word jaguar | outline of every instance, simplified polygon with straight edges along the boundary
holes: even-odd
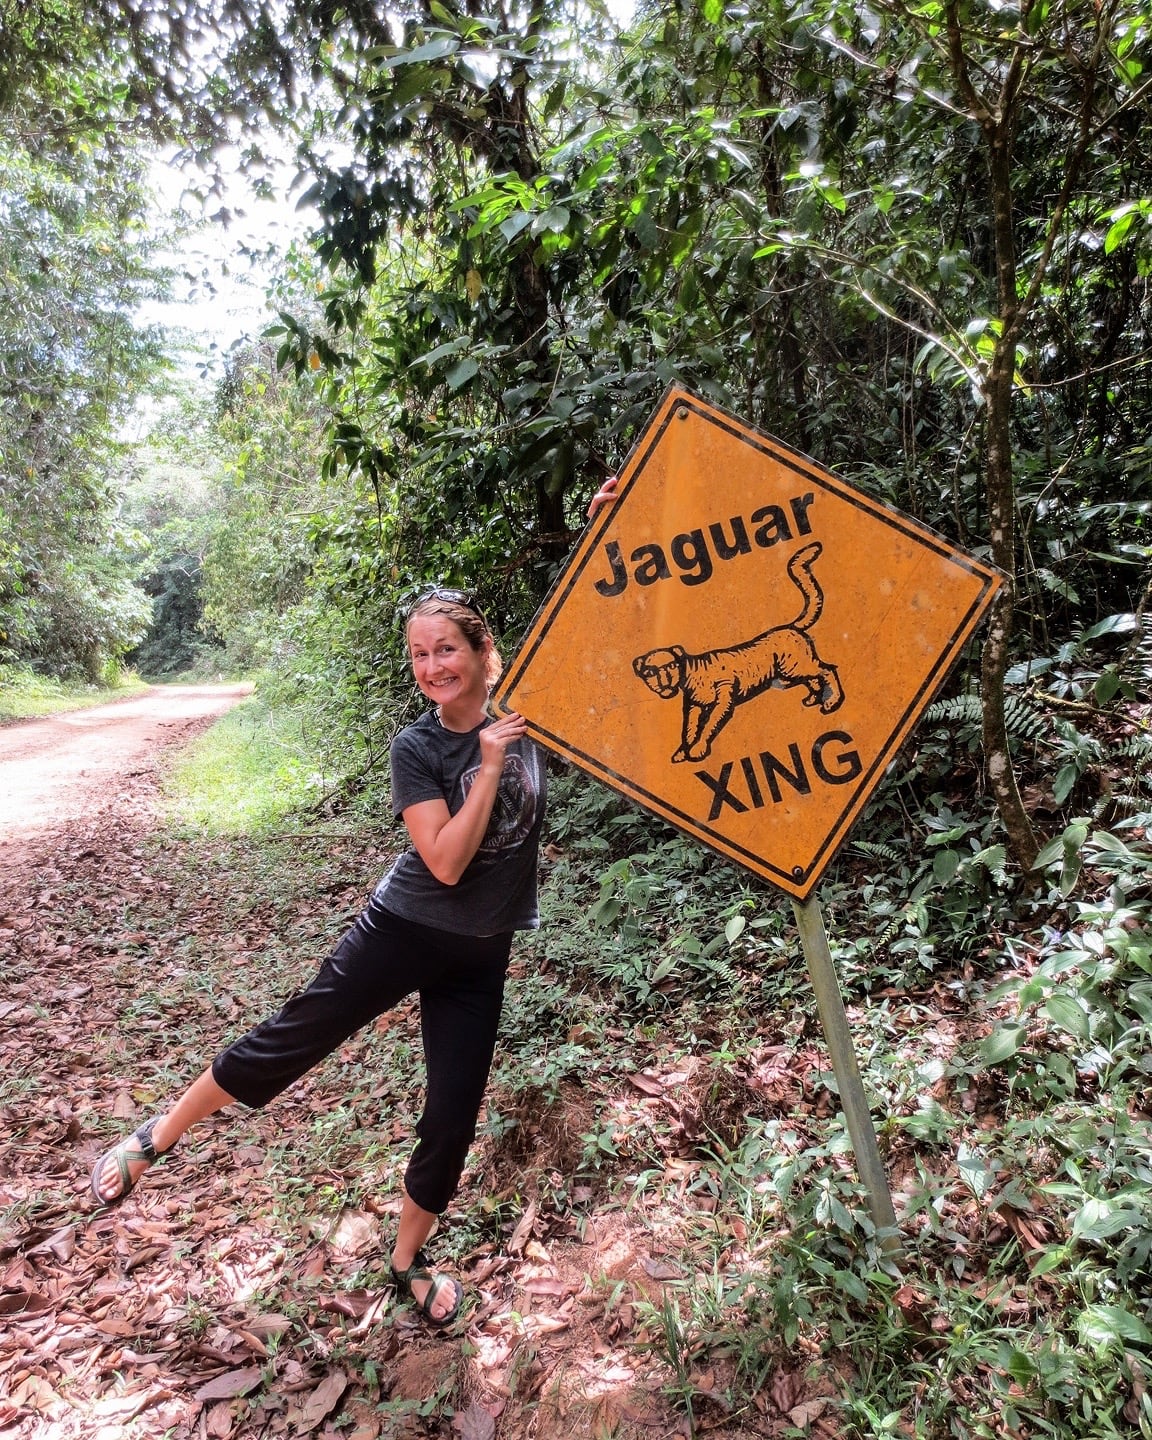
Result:
[[[793,525],[798,536],[813,532],[807,512],[816,498],[811,492],[791,498],[788,503],[791,519],[783,506],[771,504],[760,507],[751,514],[747,523],[742,516],[732,516],[727,523],[729,535],[723,522],[712,522],[706,529],[699,527],[674,536],[666,547],[654,542],[642,544],[632,551],[629,558],[633,568],[631,577],[640,587],[673,577],[669,559],[678,571],[681,583],[691,586],[705,583],[714,573],[713,551],[719,560],[726,561],[751,552],[754,543],[758,548],[769,548],[781,542],[793,539]],[[594,582],[595,591],[607,598],[618,596],[627,588],[630,576],[618,541],[614,540],[604,546],[611,576]],[[749,524],[755,527],[750,538],[748,530]]]
[[[775,627],[735,646],[690,655],[679,645],[650,651],[633,659],[634,672],[651,690],[665,700],[681,695],[683,706],[681,742],[671,757],[673,762],[702,761],[708,757],[717,736],[737,707],[771,688],[806,687],[805,706],[817,706],[827,715],[843,704],[844,693],[835,667],[823,662],[807,632],[821,616],[824,595],[811,570],[824,549],[818,540],[800,549],[788,560],[787,573],[803,597],[802,611],[791,624]]]

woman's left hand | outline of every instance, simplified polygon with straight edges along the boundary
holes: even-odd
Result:
[[[603,482],[601,486],[589,503],[587,514],[590,519],[604,506],[612,502],[616,497],[615,493],[619,478],[618,476],[611,476]]]

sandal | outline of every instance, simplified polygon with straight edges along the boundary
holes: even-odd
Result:
[[[429,1260],[422,1249],[417,1252],[412,1265],[402,1271],[391,1265],[391,1275],[398,1290],[407,1292],[419,1312],[428,1323],[438,1327],[446,1326],[457,1318],[463,1299],[463,1288],[457,1280],[444,1275],[438,1275],[428,1268]],[[448,1312],[441,1316],[433,1315],[432,1308],[447,1287],[455,1293],[453,1303]],[[418,1300],[413,1290],[413,1282],[428,1282],[429,1287],[422,1300]]]
[[[93,1194],[101,1205],[110,1206],[118,1204],[126,1198],[146,1171],[142,1171],[134,1180],[129,1169],[130,1164],[142,1162],[149,1168],[167,1151],[157,1152],[152,1139],[152,1132],[160,1117],[158,1115],[138,1128],[135,1132],[101,1156],[91,1172],[90,1183]],[[121,1189],[115,1194],[109,1197],[101,1193],[98,1183],[109,1161],[114,1161],[118,1172]]]

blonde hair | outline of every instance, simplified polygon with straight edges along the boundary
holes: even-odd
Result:
[[[422,616],[443,615],[455,624],[473,650],[478,653],[483,651],[487,641],[488,649],[485,665],[485,680],[490,690],[503,672],[503,662],[488,624],[480,612],[470,605],[441,598],[433,594],[417,600],[408,613],[405,625],[405,636],[413,619]]]

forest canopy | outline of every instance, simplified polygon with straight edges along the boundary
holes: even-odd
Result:
[[[19,226],[7,234],[18,304],[8,314],[4,452],[5,639],[11,655],[72,663],[49,614],[69,566],[81,565],[89,594],[114,566],[115,417],[147,381],[156,353],[130,324],[130,289],[147,283],[132,146],[172,138],[207,166],[228,143],[257,188],[270,184],[269,136],[296,153],[300,194],[321,216],[313,247],[287,266],[265,342],[236,356],[215,407],[226,433],[220,527],[201,544],[207,621],[219,637],[264,636],[247,661],[283,655],[360,759],[381,752],[399,660],[392,616],[427,578],[474,586],[513,641],[567,553],[591,491],[617,466],[666,384],[680,381],[996,563],[1010,577],[985,635],[978,664],[985,768],[1016,861],[1030,865],[1044,832],[1016,784],[1007,703],[1022,685],[1100,705],[1138,690],[1147,663],[1149,327],[1152,202],[1149,168],[1148,17],[1137,3],[837,3],[643,6],[623,30],[597,5],[552,3],[490,13],[438,3],[385,12],[368,5],[161,4],[108,0],[91,7],[45,6],[6,19],[4,103],[13,117],[4,204],[30,214],[61,254],[43,258]],[[44,331],[45,285],[86,242],[101,260],[82,269],[105,363],[86,367],[60,320]],[[96,368],[103,379],[65,464],[36,450],[45,403],[74,406]],[[81,656],[123,654],[139,618],[126,591],[102,598],[103,631]],[[39,326],[56,372],[29,383],[27,330]],[[48,174],[80,187],[70,240]],[[34,538],[16,529],[29,485],[41,495]],[[75,56],[101,54],[103,80],[78,78]],[[59,123],[31,126],[49,99]]]

